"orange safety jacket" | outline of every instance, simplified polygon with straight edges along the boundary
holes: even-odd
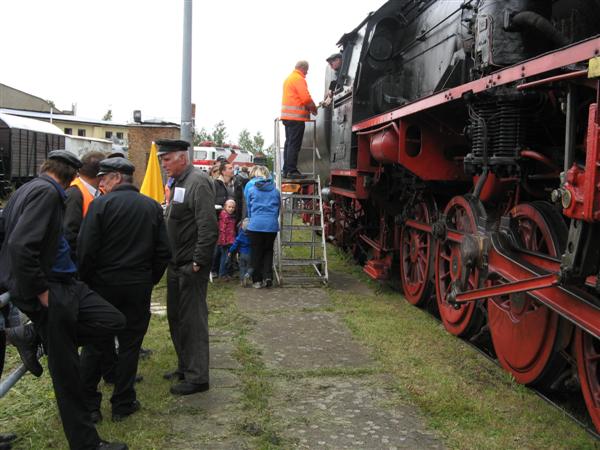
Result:
[[[314,102],[309,93],[304,73],[296,68],[286,79],[283,86],[283,92],[281,112],[281,120],[285,120],[306,121],[310,120],[310,113],[309,109],[314,106]]]
[[[92,195],[84,184],[78,176],[71,184],[71,186],[75,186],[79,188],[80,192],[82,193],[83,201],[82,213],[82,217],[85,217],[87,213],[89,205],[94,199]]]

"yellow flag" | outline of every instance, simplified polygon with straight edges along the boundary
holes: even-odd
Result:
[[[154,142],[152,144],[146,171],[140,192],[152,198],[160,203],[164,203],[164,188],[157,153],[157,148]]]

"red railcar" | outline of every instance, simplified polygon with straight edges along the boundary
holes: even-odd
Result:
[[[344,61],[337,77],[333,106],[318,117],[319,149],[329,149],[328,226],[326,233],[331,242],[353,252],[369,276],[380,280],[399,279],[407,301],[415,305],[435,302],[444,325],[450,333],[469,338],[488,333],[500,364],[520,383],[561,390],[580,384],[593,423],[600,430],[600,42],[600,2],[515,0],[495,1],[389,1],[339,41]]]

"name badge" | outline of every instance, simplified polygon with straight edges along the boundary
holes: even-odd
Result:
[[[173,202],[179,203],[183,203],[185,196],[185,188],[177,187],[174,189]]]

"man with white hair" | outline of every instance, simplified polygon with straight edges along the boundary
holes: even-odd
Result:
[[[213,254],[218,235],[217,219],[214,212],[215,198],[215,190],[213,182],[207,174],[196,168],[190,163],[187,150],[190,144],[181,140],[164,139],[156,142],[159,148],[158,154],[163,168],[170,179],[168,206],[165,215],[168,236],[172,255],[167,271],[167,314],[171,336],[178,359],[178,367],[173,371],[165,374],[165,378],[180,381],[171,387],[171,393],[177,395],[186,395],[209,390],[209,349],[208,310],[206,301],[207,289]]]
[[[317,115],[317,108],[308,90],[306,79],[305,79],[309,69],[309,65],[307,61],[301,60],[296,63],[295,69],[286,79],[283,86],[283,92],[281,112],[281,119],[285,127],[285,132],[286,138],[284,146],[284,164],[282,170],[284,178],[304,178],[297,168],[298,156],[301,148],[306,121],[310,120],[310,113]]]

